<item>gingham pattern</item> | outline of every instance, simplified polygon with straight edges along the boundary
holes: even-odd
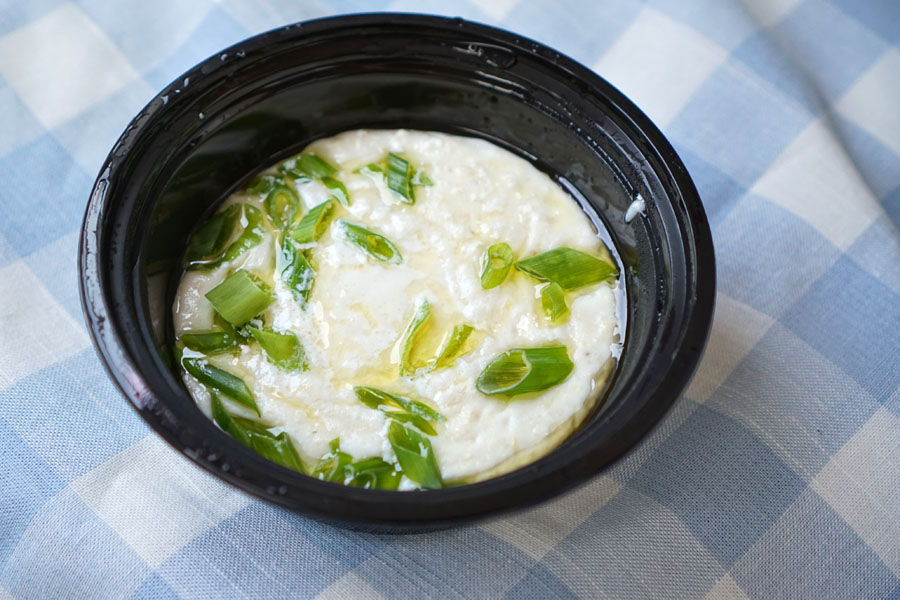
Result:
[[[0,1],[0,538],[0,598],[452,598],[900,598],[900,9],[897,0],[686,0],[543,2],[536,0],[261,1]],[[317,16],[375,9],[447,13],[504,27],[543,41],[596,69],[637,102],[672,140],[699,187],[712,223],[719,268],[718,306],[708,352],[691,387],[651,436],[605,475],[545,506],[505,519],[430,535],[372,536],[333,529],[250,498],[201,471],[156,438],[112,387],[89,344],[78,305],[75,260],[77,231],[93,177],[124,125],[163,85],[214,51],[268,28]]]

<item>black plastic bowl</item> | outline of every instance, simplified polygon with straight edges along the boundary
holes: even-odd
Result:
[[[79,253],[81,294],[86,320],[97,349],[110,374],[144,420],[169,443],[208,471],[255,495],[312,516],[382,531],[420,530],[456,524],[547,499],[595,475],[644,437],[682,392],[698,362],[710,328],[715,290],[714,256],[709,226],[693,183],[677,155],[656,127],[623,95],[591,71],[551,49],[508,32],[460,20],[414,15],[379,14],[338,17],[293,25],[246,40],[199,64],[159,94],[129,125],[104,163],[86,210]],[[257,170],[298,151],[315,139],[362,127],[436,130],[485,138],[529,159],[572,192],[593,222],[603,221],[624,267],[629,315],[625,347],[603,408],[557,449],[536,462],[504,476],[476,484],[434,491],[405,493],[356,489],[315,480],[270,463],[230,438],[201,413],[160,350],[172,341],[170,307],[180,273],[179,260],[192,227]],[[638,194],[646,201],[646,212],[627,223],[623,216]]]

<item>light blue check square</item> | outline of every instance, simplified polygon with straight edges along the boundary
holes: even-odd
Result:
[[[18,258],[18,255],[14,248],[5,238],[1,233],[0,236],[0,268],[4,267],[13,262]],[[2,196],[0,196],[0,203],[2,203]]]
[[[93,349],[87,350],[33,373],[0,392],[0,415],[57,473],[70,480],[91,470],[146,435],[148,430],[107,377]],[[22,406],[23,398],[29,399],[29,410]]]
[[[873,397],[837,366],[780,324],[775,323],[705,405],[736,419],[753,432],[806,482],[810,481],[839,449],[864,425],[880,405]]]
[[[0,583],[16,598],[123,598],[132,594],[149,573],[149,568],[133,549],[90,509],[69,489],[65,489],[50,500],[32,519],[0,575]]]
[[[180,596],[167,584],[159,574],[155,573],[151,573],[141,584],[131,597],[131,600],[180,600]]]
[[[758,26],[750,15],[733,4],[719,0],[693,0],[689,2],[682,0],[648,0],[649,5],[663,12],[678,21],[689,25],[724,48],[729,49],[733,48],[752,34]]]
[[[678,153],[688,170],[701,198],[703,207],[712,226],[714,227],[724,220],[729,213],[739,202],[746,189],[736,183],[733,179],[691,151],[685,148],[678,148]]]
[[[724,573],[719,563],[676,515],[654,500],[629,488],[624,488],[586,520],[568,536],[552,548],[541,562],[581,598],[702,598]]]
[[[389,537],[390,542],[371,558],[354,570],[355,575],[363,578],[371,587],[387,598],[438,597],[500,597],[522,579],[536,561],[513,545],[479,529],[465,528],[420,535]]]
[[[854,167],[858,169],[870,189],[880,198],[885,198],[900,186],[900,157],[872,135],[849,120],[839,115],[834,115],[831,123],[838,135],[843,147],[853,159]]]
[[[587,65],[594,64],[602,55],[631,24],[637,16],[640,7],[638,3],[625,0],[611,0],[603,2],[585,2],[576,11],[548,9],[547,3],[540,0],[521,0],[502,22],[503,27],[551,46],[557,50]]]
[[[846,255],[850,258],[861,268],[874,277],[896,294],[900,294],[900,271],[897,267],[900,263],[900,236],[897,231],[900,226],[900,213],[898,219],[893,223],[889,217],[881,217],[866,229],[846,251]],[[898,188],[898,208],[900,208],[900,188]]]
[[[752,600],[767,600],[773,598],[789,598],[793,600],[845,600],[851,598],[883,598],[893,591],[900,581],[829,505],[813,491],[807,489],[784,513],[755,545],[734,566],[730,574]]]
[[[812,113],[773,85],[758,77],[734,58],[730,59],[710,76],[668,127],[667,132],[679,148],[687,148],[741,184],[749,187],[765,170],[811,120]]]
[[[19,147],[38,138],[45,130],[15,92],[1,76],[0,78],[0,113],[6,123],[14,123],[16,127],[8,127],[4,129],[3,135],[0,135],[0,157],[9,153]]]
[[[659,448],[628,483],[628,487],[644,494],[672,510],[726,569],[736,562],[772,524],[804,488],[804,484],[790,468],[755,435],[739,422],[702,405]]]
[[[85,203],[90,193],[91,179],[74,161],[62,146],[48,133],[0,158],[0,171],[4,178],[4,190],[1,194],[3,217],[0,221],[0,234],[18,250],[21,255],[26,255],[66,234],[79,228]]]
[[[765,314],[776,317],[789,308],[797,298],[839,258],[840,251],[803,220],[786,210],[754,194],[748,194],[713,231],[716,253],[719,290]]]
[[[178,49],[171,49],[151,72],[147,73],[146,80],[155,91],[159,91],[178,78],[179,84],[184,84],[180,76],[196,64],[249,36],[248,30],[236,21],[220,7],[214,7],[192,32],[188,39]]]
[[[776,25],[773,32],[784,48],[783,52],[799,64],[829,98],[835,99],[842,95],[882,53],[887,48],[887,44],[854,19],[825,0],[804,0],[790,14]]]
[[[891,290],[847,257],[841,257],[796,303],[780,320],[785,326],[838,366],[881,403],[887,400],[900,385],[900,295]],[[847,332],[853,332],[849,338]]]
[[[41,282],[59,304],[68,311],[76,323],[83,323],[83,316],[79,293],[77,268],[78,234],[74,231],[50,243],[23,259],[28,268]]]
[[[0,478],[0,571],[17,544],[20,537],[33,517],[49,499],[66,484],[44,460],[39,457],[26,442],[4,420],[0,418],[0,463],[3,472]]]
[[[184,599],[248,597],[256,599],[277,598],[312,598],[344,575],[352,566],[335,559],[314,540],[292,526],[285,512],[266,503],[254,502],[250,506],[219,523],[184,546],[159,567],[158,572],[172,590]]]
[[[539,563],[529,570],[525,577],[506,593],[504,597],[505,600],[546,600],[551,598],[555,600],[579,600],[579,596],[564,583],[549,569],[543,563]]]
[[[900,41],[900,29],[897,25],[900,21],[900,4],[894,0],[867,0],[863,2],[856,0],[832,0],[832,2],[850,16],[855,19],[887,41],[896,44]]]

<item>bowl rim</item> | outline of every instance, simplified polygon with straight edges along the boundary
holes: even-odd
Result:
[[[161,91],[136,115],[106,157],[92,188],[82,224],[78,251],[79,291],[85,322],[94,346],[110,378],[144,421],[174,448],[211,473],[259,497],[320,518],[371,525],[407,528],[451,525],[542,502],[590,479],[622,457],[652,430],[681,395],[698,364],[711,329],[715,296],[715,261],[710,227],[697,191],[683,163],[664,135],[635,104],[598,74],[554,49],[510,31],[457,18],[407,13],[368,13],[328,17],[300,22],[253,36],[218,52],[188,70]],[[107,192],[111,181],[138,139],[138,134],[167,104],[165,97],[177,90],[183,80],[203,77],[205,68],[218,66],[222,54],[245,53],[273,44],[338,29],[382,25],[419,26],[443,32],[451,31],[538,57],[573,77],[591,93],[610,102],[642,137],[671,181],[685,209],[690,230],[685,233],[695,252],[687,258],[694,271],[692,295],[686,300],[690,307],[679,345],[668,364],[670,368],[652,398],[627,415],[616,415],[621,424],[607,440],[601,457],[596,448],[582,448],[578,461],[537,470],[533,467],[556,454],[556,449],[532,464],[502,476],[474,484],[415,493],[355,489],[302,476],[267,461],[240,446],[246,456],[229,456],[230,466],[199,456],[178,438],[163,411],[146,410],[155,397],[141,374],[141,367],[127,351],[108,305],[109,300],[102,271],[100,239],[105,216],[114,199]],[[271,482],[292,482],[266,486],[236,474],[238,463],[265,473]],[[309,492],[329,497],[313,507],[297,500]],[[219,431],[226,443],[239,444]],[[293,481],[300,476],[306,483]]]

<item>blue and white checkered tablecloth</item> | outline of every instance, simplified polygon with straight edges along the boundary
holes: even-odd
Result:
[[[374,0],[190,0],[122,1],[0,0],[0,598],[622,598],[900,598],[900,26],[898,0],[618,0],[559,2],[535,0]],[[331,528],[246,496],[195,467],[152,434],[108,381],[84,330],[78,301],[75,257],[78,228],[93,178],[111,146],[132,116],[164,85],[201,59],[248,36],[296,20],[371,9],[443,13],[501,26],[549,44],[590,66],[629,95],[669,136],[695,179],[712,222],[719,268],[718,304],[710,345],[693,384],[654,433],[613,468],[580,489],[523,514],[429,535],[373,536]]]

